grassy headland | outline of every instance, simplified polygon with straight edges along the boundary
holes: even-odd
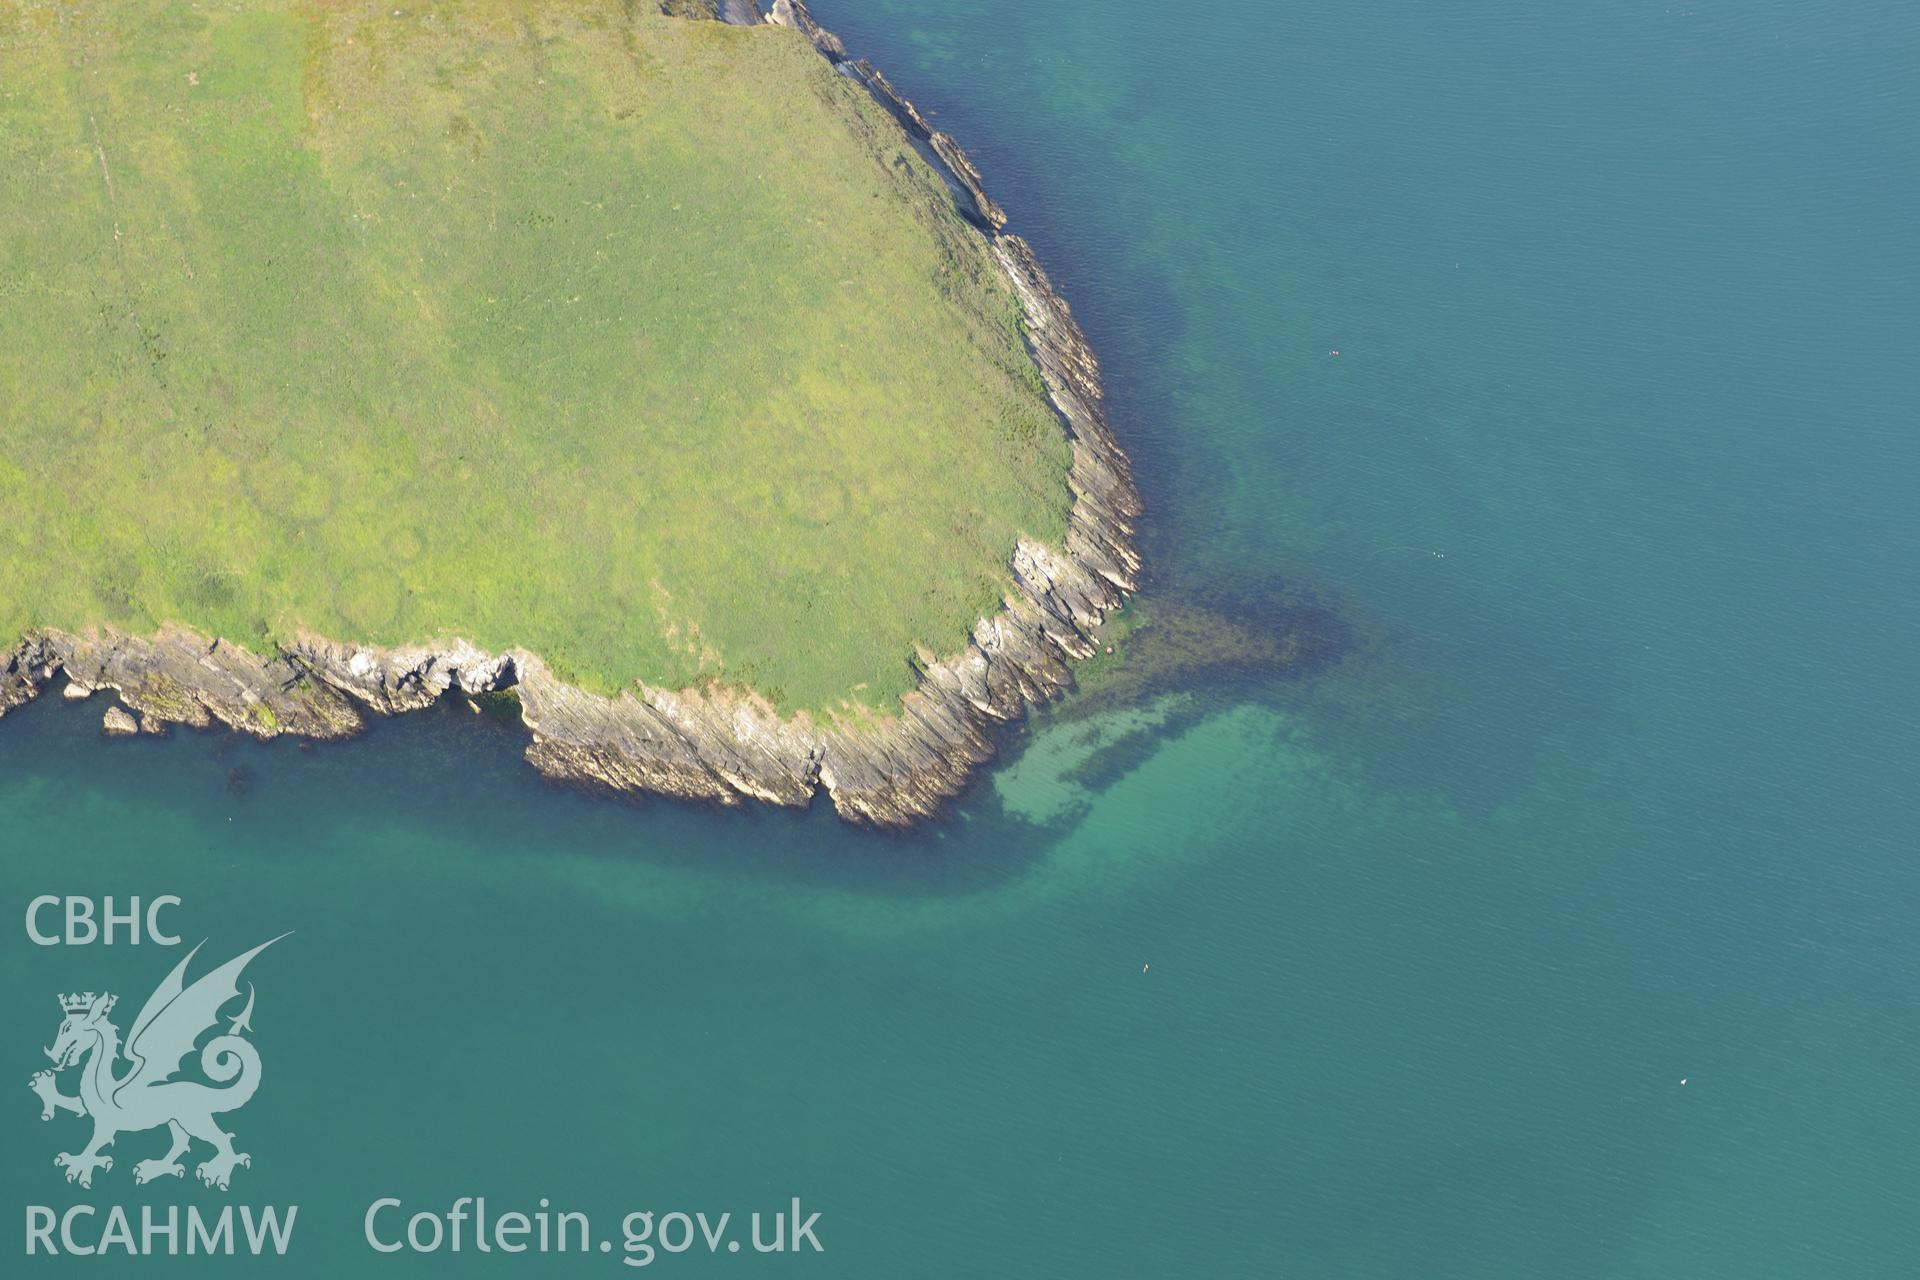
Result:
[[[301,628],[346,641],[393,644],[461,635],[487,648],[526,647],[588,687],[738,683],[791,707],[885,706],[909,685],[913,649],[950,652],[999,600],[1016,538],[1060,539],[1068,506],[1066,443],[1020,341],[1015,300],[938,181],[886,114],[790,31],[670,19],[653,3],[286,4],[0,3],[0,634],[107,622],[141,633],[169,621],[260,648]]]

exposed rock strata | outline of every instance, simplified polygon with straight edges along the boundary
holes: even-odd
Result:
[[[960,209],[977,224],[1020,299],[1032,352],[1070,437],[1072,505],[1063,549],[1021,541],[1011,560],[1013,582],[999,614],[979,621],[959,654],[927,664],[895,715],[860,721],[780,718],[766,702],[735,690],[635,690],[607,698],[567,685],[527,652],[486,653],[462,641],[384,649],[303,636],[267,658],[172,626],[147,639],[104,628],[84,633],[36,632],[0,660],[0,714],[34,697],[64,673],[71,696],[112,688],[149,733],[177,723],[204,728],[217,724],[258,737],[342,738],[360,731],[368,714],[390,715],[425,707],[455,688],[469,694],[514,689],[532,739],[526,758],[548,777],[607,788],[713,801],[805,805],[822,786],[843,818],[900,827],[935,813],[993,753],[992,729],[1071,687],[1069,661],[1094,652],[1090,632],[1134,589],[1139,563],[1130,536],[1140,506],[1127,463],[1104,419],[1098,362],[1023,238],[1000,232],[1006,217],[981,188],[979,174],[952,140],[934,129],[868,62],[848,62],[844,44],[819,26],[801,0],[775,0],[769,21],[801,30],[824,55],[866,86],[946,168]]]
[[[961,212],[986,230],[997,232],[1006,225],[1007,215],[983,188],[980,173],[956,142],[947,134],[935,129],[915,106],[900,94],[883,74],[865,59],[849,61],[845,46],[838,37],[823,29],[813,18],[803,0],[776,0],[768,21],[800,30],[838,68],[863,84],[888,108],[915,140],[924,143],[945,175],[966,197],[957,203]]]
[[[842,69],[865,84],[875,97],[893,113],[910,135],[925,143],[947,175],[965,192],[967,198],[959,203],[960,211],[985,229],[997,232],[1005,226],[1008,216],[984,190],[980,173],[957,143],[947,134],[934,128],[911,103],[900,94],[881,72],[865,59],[841,63]]]
[[[821,27],[813,18],[804,0],[774,0],[767,19],[770,23],[800,30],[830,61],[837,62],[846,59],[847,51],[839,37]]]

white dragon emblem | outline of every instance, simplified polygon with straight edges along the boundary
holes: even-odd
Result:
[[[200,1182],[227,1190],[235,1166],[250,1166],[250,1156],[237,1150],[213,1117],[239,1109],[252,1098],[260,1082],[260,1055],[242,1033],[249,1031],[255,997],[250,983],[245,1009],[199,1050],[201,1072],[222,1088],[175,1077],[203,1034],[218,1025],[221,1008],[239,995],[238,980],[245,966],[279,937],[257,946],[186,986],[183,977],[199,946],[184,958],[146,1001],[125,1042],[124,1056],[131,1065],[124,1073],[115,1073],[122,1051],[119,1029],[108,1019],[118,997],[90,992],[60,997],[65,1016],[52,1047],[45,1050],[55,1068],[34,1073],[29,1086],[43,1100],[42,1121],[63,1110],[94,1119],[94,1134],[82,1152],[57,1154],[54,1163],[66,1169],[66,1180],[90,1189],[95,1170],[112,1171],[113,1159],[101,1153],[122,1133],[168,1126],[172,1146],[163,1158],[142,1160],[133,1166],[136,1184],[185,1173],[180,1159],[197,1139],[214,1147],[214,1155],[196,1167]],[[78,1095],[58,1091],[56,1074],[82,1063]]]

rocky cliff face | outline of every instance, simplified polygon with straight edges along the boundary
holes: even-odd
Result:
[[[1071,687],[1070,661],[1092,653],[1091,631],[1134,589],[1139,563],[1130,538],[1140,506],[1127,463],[1104,419],[1098,361],[1024,240],[1001,231],[1006,219],[955,142],[937,131],[868,62],[849,62],[842,42],[819,26],[801,0],[775,0],[769,21],[800,30],[845,73],[865,85],[945,168],[961,211],[978,226],[1021,301],[1032,351],[1072,442],[1072,508],[1063,549],[1022,542],[1011,559],[1012,584],[999,613],[979,621],[959,654],[928,664],[896,714],[858,722],[779,717],[766,702],[736,690],[636,690],[608,698],[568,686],[530,652],[485,653],[462,641],[387,649],[302,637],[266,657],[174,627],[144,639],[105,628],[83,634],[47,630],[30,635],[0,659],[0,715],[37,695],[64,672],[69,697],[113,689],[150,733],[172,724],[225,727],[266,739],[283,734],[330,740],[359,732],[368,713],[391,715],[427,706],[452,689],[475,693],[514,689],[532,739],[526,758],[545,775],[568,782],[718,802],[805,805],[822,786],[843,818],[885,826],[904,826],[935,813],[993,753],[992,729]]]

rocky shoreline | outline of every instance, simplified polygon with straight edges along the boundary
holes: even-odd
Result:
[[[1095,627],[1135,589],[1139,563],[1131,538],[1140,504],[1127,464],[1104,419],[1098,362],[1025,241],[1002,230],[1007,218],[982,188],[979,173],[952,139],[936,130],[869,62],[850,60],[841,41],[819,25],[801,0],[775,0],[768,21],[797,29],[841,72],[866,86],[941,169],[963,214],[977,227],[1020,298],[1032,352],[1070,437],[1072,507],[1062,550],[1022,541],[1012,557],[1013,586],[997,615],[979,621],[960,654],[921,665],[919,682],[894,715],[853,722],[781,717],[758,697],[728,689],[664,691],[641,687],[608,698],[569,686],[527,651],[486,653],[462,641],[390,648],[349,645],[306,635],[265,656],[173,626],[143,639],[106,628],[84,634],[40,630],[0,657],[0,715],[37,696],[64,673],[71,699],[110,689],[137,715],[139,733],[164,734],[170,725],[226,728],[260,737],[345,738],[362,730],[369,714],[392,715],[428,706],[450,691],[516,693],[531,739],[526,759],[549,778],[603,788],[718,802],[805,806],[822,786],[843,819],[900,828],[935,814],[994,752],[992,730],[1071,688],[1070,661],[1093,653]],[[112,732],[126,735],[130,719],[108,713]],[[741,22],[737,4],[722,12]]]

